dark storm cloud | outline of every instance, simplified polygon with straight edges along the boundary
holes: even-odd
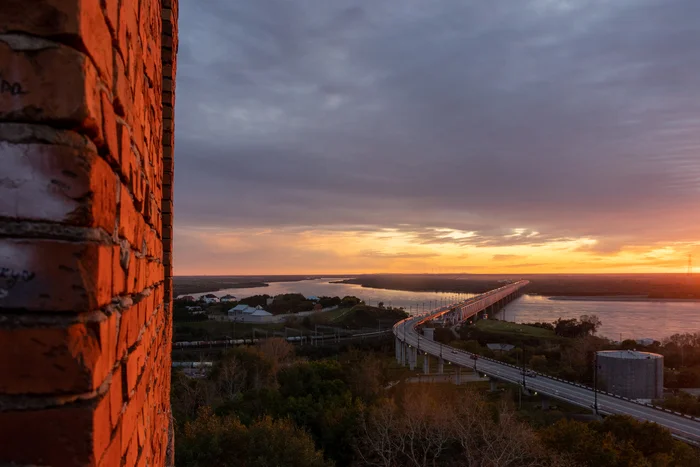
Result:
[[[181,38],[177,89],[176,176],[176,225],[221,228],[304,226],[386,226],[413,234],[419,240],[484,245],[538,244],[549,241],[587,236],[605,239],[611,251],[635,239],[700,239],[698,212],[700,177],[700,3],[696,0],[636,0],[602,1],[546,0],[440,1],[214,0],[181,2]],[[433,228],[447,228],[478,232],[475,238],[448,238]],[[512,228],[529,229],[524,235],[512,236]]]

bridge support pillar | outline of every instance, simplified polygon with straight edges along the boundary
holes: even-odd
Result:
[[[398,338],[395,338],[395,355],[398,363],[401,364],[401,343]]]
[[[426,353],[423,357],[423,371],[426,375],[430,373],[430,358],[428,354]]]
[[[461,385],[461,367],[456,367],[455,376],[455,384],[457,385]]]
[[[444,360],[441,356],[438,360],[438,372],[439,374],[443,374],[444,372]]]
[[[490,392],[496,392],[497,390],[497,380],[493,378],[491,378],[489,379],[490,385]]]
[[[541,406],[542,410],[549,410],[549,407],[550,403],[549,398],[543,395],[541,397]]]
[[[417,362],[417,350],[415,347],[411,347],[407,350],[409,350],[409,366],[410,370],[414,370],[416,366]]]

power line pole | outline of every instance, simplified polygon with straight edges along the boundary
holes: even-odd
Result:
[[[688,277],[691,277],[692,275],[692,254],[689,254],[688,257],[687,273]]]
[[[595,352],[594,355],[594,410],[596,417],[598,414],[597,393],[598,393],[597,388],[597,371],[598,367],[597,362],[597,352]]]

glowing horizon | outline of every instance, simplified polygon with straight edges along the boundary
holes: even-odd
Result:
[[[695,252],[700,256],[700,242],[674,242],[644,246],[626,247],[612,253],[603,253],[595,251],[598,241],[589,238],[563,239],[534,243],[538,234],[518,233],[518,229],[499,238],[505,240],[520,237],[533,243],[494,246],[476,246],[475,242],[494,242],[493,238],[485,239],[474,233],[468,234],[442,228],[426,230],[435,236],[428,240],[425,229],[419,232],[390,229],[351,231],[308,230],[276,231],[269,229],[240,230],[233,232],[209,232],[198,229],[176,229],[175,243],[200,244],[199,250],[181,246],[181,252],[174,271],[176,275],[368,274],[377,273],[505,274],[592,273],[687,273],[688,254]],[[202,256],[202,247],[211,254]]]

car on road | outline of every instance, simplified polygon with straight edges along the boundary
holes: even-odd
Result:
[[[457,354],[458,353],[457,350],[452,350],[451,353],[453,354]]]
[[[531,370],[527,370],[525,373],[525,375],[529,377],[533,377],[533,378],[537,376],[537,373]]]

